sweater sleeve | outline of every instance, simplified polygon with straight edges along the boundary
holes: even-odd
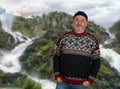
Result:
[[[98,43],[96,43],[96,47],[93,52],[92,54],[93,56],[92,63],[92,67],[91,74],[88,79],[88,81],[92,84],[94,81],[95,76],[96,77],[101,64],[100,57],[100,51]]]
[[[58,40],[55,47],[53,61],[53,68],[55,75],[55,79],[60,76],[59,72],[60,74],[60,54],[61,56],[60,43],[61,39],[58,39]]]

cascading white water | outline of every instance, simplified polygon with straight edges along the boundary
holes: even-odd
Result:
[[[119,54],[113,50],[108,48],[104,48],[104,46],[103,45],[106,44],[104,45],[109,44],[115,39],[115,38],[114,34],[112,34],[108,31],[110,30],[105,31],[109,34],[110,38],[104,42],[104,44],[102,45],[103,44],[100,45],[101,57],[105,58],[110,64],[110,65],[118,70],[119,73],[120,71],[120,60],[119,62],[120,58],[120,54]]]
[[[33,41],[29,39],[27,40],[23,43],[22,43],[17,46],[11,51],[2,51],[1,53],[2,55],[0,61],[0,70],[5,71],[3,72],[8,72],[13,73],[22,71],[21,70],[21,66],[19,60],[18,61],[19,58],[23,53],[27,46],[31,44],[32,42]]]
[[[110,44],[112,41],[113,43],[113,41],[115,38],[114,34],[111,34],[109,30],[107,30],[105,31],[109,34],[110,38],[105,41],[104,44]]]
[[[18,72],[21,70],[21,66],[18,59],[19,59],[19,58],[22,54],[26,48],[26,47],[32,43],[32,40],[29,38],[23,35],[19,32],[13,32],[11,29],[11,27],[13,19],[14,16],[12,14],[8,13],[6,13],[6,11],[4,9],[0,8],[0,21],[2,25],[3,30],[14,37],[15,41],[16,44],[19,40],[19,42],[23,42],[22,43],[16,46],[13,50],[9,51],[4,51],[6,50],[1,51],[1,55],[2,55],[0,58],[1,58],[0,61],[0,70],[3,70],[5,72],[9,72],[13,73]],[[27,39],[24,39],[25,38]]]
[[[0,70],[1,70],[6,73],[8,72],[10,73],[21,72],[21,73],[26,75],[33,80],[39,83],[41,83],[42,87],[42,89],[55,89],[55,83],[52,82],[48,80],[42,79],[40,79],[35,76],[31,76],[26,73],[23,73],[21,65],[19,61],[19,58],[23,53],[28,46],[34,42],[32,41],[36,38],[33,38],[31,39],[19,32],[15,32],[11,30],[11,27],[13,19],[13,15],[8,13],[6,13],[6,11],[4,9],[0,8],[0,22],[2,23],[2,27],[4,31],[13,36],[15,41],[15,45],[18,41],[20,42],[14,49],[10,51],[4,50],[0,50]]]
[[[6,13],[5,9],[0,8],[0,19],[2,26],[2,27],[4,30],[4,31],[8,33],[14,37],[15,43],[17,43],[17,39],[14,33],[10,30],[11,28],[14,17],[12,14],[11,12],[11,14],[9,13],[6,14]]]
[[[118,70],[119,73],[120,71],[120,54],[119,54],[111,49],[105,48],[104,49],[103,45],[100,45],[101,53],[101,57],[105,58],[110,64],[110,65]]]

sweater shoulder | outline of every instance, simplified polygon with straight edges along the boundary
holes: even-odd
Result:
[[[93,33],[87,32],[86,33],[86,34],[97,42],[98,42],[97,37],[96,39],[95,35],[91,34]]]
[[[61,36],[62,37],[65,35],[71,34],[73,32],[71,31],[66,31],[68,32],[64,32]]]
[[[67,35],[72,33],[72,31],[67,31],[62,34],[61,35],[58,39],[56,43],[56,45],[59,45],[62,38]]]

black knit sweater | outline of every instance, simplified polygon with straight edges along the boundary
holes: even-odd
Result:
[[[53,61],[53,65],[55,74],[55,78],[60,77],[65,82],[71,83],[80,84],[87,80],[92,84],[97,74],[100,67],[100,52],[98,43],[95,37],[89,33],[87,32],[86,32],[79,34],[75,33],[74,30],[71,31],[64,34],[59,38],[57,42],[54,56]]]

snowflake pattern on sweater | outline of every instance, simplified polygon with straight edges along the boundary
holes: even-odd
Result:
[[[93,82],[93,78],[96,77],[98,71],[100,67],[100,54],[99,45],[95,37],[89,33],[87,32],[81,33],[83,34],[79,34],[75,33],[73,30],[64,34],[59,38],[57,42],[56,47],[54,58],[53,65],[56,78],[57,77],[61,77],[63,81],[73,83],[81,83],[85,80],[89,80],[91,84]]]

